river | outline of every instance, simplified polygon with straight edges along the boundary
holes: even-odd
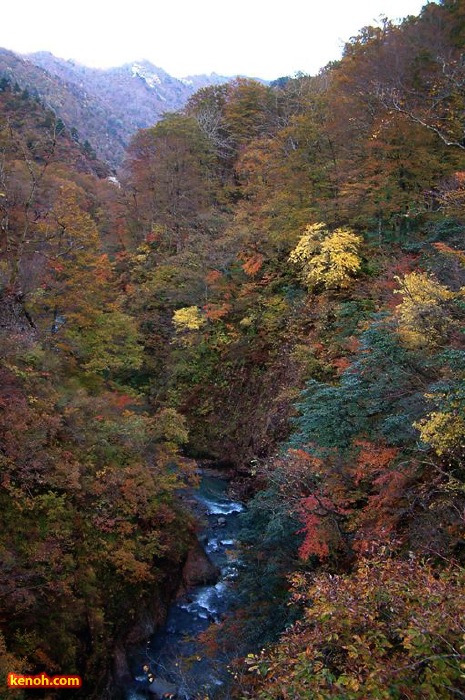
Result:
[[[244,505],[227,497],[228,480],[215,476],[203,476],[199,487],[194,495],[203,514],[203,526],[199,533],[199,540],[210,558],[220,571],[219,579],[215,584],[195,587],[173,603],[169,610],[165,628],[149,639],[147,644],[129,652],[130,662],[135,681],[126,696],[126,700],[140,700],[152,696],[147,694],[148,683],[142,671],[144,664],[148,664],[156,676],[176,685],[179,700],[192,700],[199,697],[219,700],[227,697],[226,687],[228,676],[226,659],[220,657],[210,658],[205,656],[197,636],[213,623],[218,623],[231,607],[235,597],[235,581],[239,574],[240,564],[236,547],[236,539],[239,527],[239,513],[244,510]]]

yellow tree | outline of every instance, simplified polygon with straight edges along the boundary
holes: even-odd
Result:
[[[307,226],[303,235],[289,257],[290,262],[298,266],[300,277],[310,291],[319,288],[328,289],[341,289],[349,287],[355,275],[359,272],[361,265],[360,249],[362,244],[362,238],[346,227],[336,229],[334,232],[330,232],[324,223],[316,223]]]
[[[456,295],[428,273],[414,271],[401,279],[397,278],[401,287],[394,292],[402,296],[402,300],[397,309],[397,314],[399,322],[399,334],[406,345],[415,349],[426,347],[432,348],[444,342],[452,330],[454,323],[451,313],[451,302]]]
[[[121,308],[116,292],[110,263],[106,255],[101,253],[99,235],[95,222],[86,209],[84,193],[80,187],[68,180],[55,184],[48,216],[39,225],[42,236],[40,252],[44,263],[41,283],[31,296],[29,307],[38,327],[46,334],[53,336],[57,345],[88,371],[95,372],[123,369],[140,365],[141,355],[135,323]]]

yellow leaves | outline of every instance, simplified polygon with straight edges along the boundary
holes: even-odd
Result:
[[[274,294],[266,299],[266,304],[261,305],[260,313],[257,315],[257,319],[261,327],[268,333],[277,333],[282,326],[288,310],[288,305],[285,299],[283,299],[281,295]]]
[[[175,311],[173,317],[173,321],[177,333],[188,331],[200,330],[206,322],[205,318],[201,315],[200,309],[196,306],[191,306],[189,307],[184,307]]]
[[[324,238],[326,232],[327,234],[326,225],[323,223],[317,223],[315,224],[307,225],[304,235],[300,239],[295,249],[290,253],[289,260],[294,263],[300,263],[303,265],[308,261],[311,255],[317,252],[319,244]]]
[[[347,228],[338,228],[331,234],[324,223],[315,223],[307,226],[303,235],[289,257],[289,261],[300,268],[300,275],[302,280],[311,291],[320,286],[326,289],[340,289],[348,287],[361,267],[361,260],[359,252],[363,239]]]
[[[155,417],[155,423],[154,434],[157,440],[165,441],[179,445],[186,443],[188,439],[188,433],[185,418],[174,409],[168,407],[160,410]]]
[[[100,373],[108,371],[117,371],[140,367],[142,362],[142,347],[139,343],[139,335],[133,318],[115,308],[111,309],[106,313],[97,313],[92,317],[90,311],[87,320],[87,327],[81,329],[79,333],[69,331],[69,338],[75,341],[75,347],[79,347],[80,355],[85,371],[91,373]]]
[[[99,243],[99,235],[95,222],[86,210],[85,203],[85,193],[81,188],[73,183],[64,181],[57,191],[55,201],[48,218],[41,225],[42,229],[55,239],[55,244],[58,249],[58,253],[61,257],[64,253],[78,257],[83,250],[85,254],[91,249],[96,251]]]
[[[360,682],[355,677],[346,675],[342,675],[337,678],[338,685],[348,690],[355,691],[360,691]],[[350,651],[348,656],[351,657]]]
[[[453,297],[453,293],[437,281],[433,276],[426,273],[414,271],[408,274],[401,280],[397,278],[401,285],[401,289],[394,292],[402,295],[404,298],[402,304],[406,300],[410,300],[411,303],[420,304],[437,304]]]
[[[129,548],[129,542],[125,542],[125,546],[111,553],[110,557],[113,564],[120,575],[125,579],[133,583],[138,583],[153,580],[153,575],[150,570],[150,566],[147,562],[143,562],[136,559],[135,555]]]
[[[465,420],[458,415],[438,411],[430,413],[428,417],[413,424],[419,430],[422,441],[431,445],[437,454],[441,455],[445,452],[465,442]]]
[[[456,297],[448,288],[440,284],[433,276],[423,272],[412,272],[401,279],[396,277],[400,284],[400,289],[394,292],[402,296],[402,302],[397,308],[397,313],[399,320],[399,334],[404,343],[415,350],[424,347],[435,347],[447,338],[454,325],[453,320],[449,314],[448,303]]]

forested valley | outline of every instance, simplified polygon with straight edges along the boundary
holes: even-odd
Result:
[[[205,654],[229,654],[231,685],[216,697],[240,700],[440,700],[465,698],[465,1],[446,0],[426,5],[420,16],[364,28],[345,45],[343,57],[312,76],[300,75],[267,85],[244,78],[200,89],[181,110],[134,134],[116,177],[39,98],[0,75],[0,697],[117,698],[113,661],[143,613],[160,625],[167,606],[179,588],[182,567],[196,537],[197,523],[180,494],[198,482],[197,460],[209,460],[228,468],[233,494],[247,503],[240,544],[243,567],[236,609],[204,634]],[[7,689],[9,673],[81,674],[83,689],[56,693]]]

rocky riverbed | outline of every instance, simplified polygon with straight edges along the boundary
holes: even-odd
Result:
[[[126,700],[140,700],[144,698],[170,697],[172,693],[181,700],[189,700],[207,694],[209,698],[225,698],[222,689],[227,681],[226,659],[206,657],[197,636],[212,624],[219,623],[228,612],[234,600],[240,565],[236,548],[236,538],[239,526],[239,513],[244,510],[243,504],[227,497],[228,480],[209,472],[203,475],[198,490],[194,493],[195,507],[201,522],[198,545],[190,552],[183,574],[183,582],[177,598],[170,608],[165,627],[148,639],[146,643],[130,650],[128,655],[130,670],[134,680],[127,689]]]

